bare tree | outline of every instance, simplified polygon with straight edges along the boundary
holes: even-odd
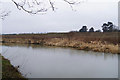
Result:
[[[19,10],[22,10],[28,13],[33,14],[42,13],[46,13],[50,8],[53,12],[54,11],[57,9],[56,5],[56,1],[58,0],[11,0],[16,6]],[[62,1],[68,4],[68,6],[69,4],[72,9],[73,9],[73,5],[76,5],[81,3],[87,0],[59,0]],[[1,9],[0,10],[0,17],[3,21],[5,18],[6,17],[10,14],[11,11],[8,11]],[[1,3],[0,1],[0,9],[1,7],[2,1]]]
[[[2,11],[0,14],[0,18],[3,20],[9,15],[11,11],[6,12],[8,11]]]
[[[55,4],[57,0],[22,0],[16,1],[18,0],[12,0],[12,1],[16,6],[19,10],[22,10],[28,13],[35,14],[40,13],[44,13],[48,11],[50,9],[52,9],[54,12],[56,8]],[[60,0],[64,2],[65,2],[70,5],[71,9],[73,5],[80,4],[80,3],[86,1],[84,0]]]
[[[2,8],[2,2],[0,2],[0,19],[4,20],[6,16],[7,17],[10,13],[12,11],[7,11]]]

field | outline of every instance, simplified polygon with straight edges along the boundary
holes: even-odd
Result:
[[[14,38],[18,39],[16,38],[28,39],[41,40],[45,39],[58,38],[66,38],[70,40],[77,40],[86,42],[95,41],[100,41],[105,42],[105,41],[109,43],[117,44],[120,43],[120,36],[119,38],[120,32],[107,32],[103,33],[99,32],[83,32],[79,33],[75,32],[70,32],[72,33],[55,33],[41,34],[25,34],[11,35],[4,35],[2,36],[4,41],[5,38],[10,39],[16,39]]]
[[[4,43],[15,43],[32,44],[36,44],[52,46],[70,47],[76,48],[82,50],[90,50],[102,52],[106,52],[109,53],[107,52],[116,53],[120,53],[119,49],[120,39],[119,34],[120,36],[120,32],[103,32],[105,33],[101,32],[72,32],[68,33],[55,33],[39,34],[19,34],[7,35],[3,35],[2,38],[3,38],[2,41]]]

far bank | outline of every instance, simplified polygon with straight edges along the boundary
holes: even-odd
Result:
[[[120,36],[119,38],[120,32],[103,32],[105,33],[101,32],[71,32],[69,33],[56,33],[40,34],[21,34],[3,35],[2,38],[2,42],[5,43],[12,43],[29,44],[35,44],[51,46],[68,47],[70,47],[82,50],[90,50],[99,52],[114,53],[120,53],[120,44],[119,46],[120,42]]]

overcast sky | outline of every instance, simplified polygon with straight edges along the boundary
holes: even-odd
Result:
[[[68,4],[60,2],[56,3],[57,8],[58,8],[55,12],[51,11],[50,11],[43,15],[40,14],[34,15],[29,14],[21,10],[21,11],[16,8],[15,4],[14,4],[9,0],[5,0],[10,2],[5,2],[4,6],[3,4],[3,9],[5,9],[7,11],[12,11],[9,16],[5,18],[5,19],[2,23],[2,33],[33,33],[38,33],[55,32],[66,32],[75,30],[75,31],[80,29],[81,27],[85,25],[88,26],[88,30],[90,27],[94,27],[96,29],[94,30],[101,29],[102,24],[105,22],[111,21],[116,25],[118,25],[118,0],[86,0],[82,3],[81,4],[74,7],[75,10],[78,10],[76,11],[72,11],[72,10]]]

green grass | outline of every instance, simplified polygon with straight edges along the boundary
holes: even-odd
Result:
[[[2,80],[7,80],[8,78],[8,80],[12,78],[20,79],[24,80],[28,80],[26,79],[21,75],[17,69],[10,64],[10,61],[2,57]]]

